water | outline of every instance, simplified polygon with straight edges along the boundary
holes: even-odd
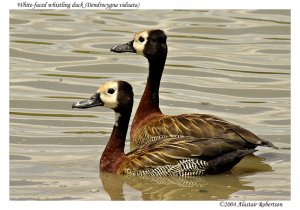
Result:
[[[290,12],[286,10],[200,10],[195,11],[147,10],[128,11],[76,10],[10,10],[10,199],[15,200],[221,200],[290,200]],[[145,58],[131,54],[116,54],[109,52],[112,46],[130,41],[134,32],[149,28],[157,28],[165,30],[168,36],[169,52],[161,84],[160,99],[162,111],[167,114],[194,113],[207,113],[219,116],[244,127],[277,145],[280,149],[259,148],[255,155],[247,157],[230,172],[217,175],[186,179],[178,178],[130,178],[98,173],[99,159],[109,137],[114,120],[113,111],[99,107],[87,110],[71,110],[72,103],[94,94],[99,85],[111,80],[127,80],[133,85],[135,96],[134,113],[144,88],[147,75],[147,62]],[[128,141],[125,150],[129,151]]]

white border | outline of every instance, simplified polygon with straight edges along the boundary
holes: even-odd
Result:
[[[1,45],[1,80],[0,84],[1,92],[1,119],[1,140],[0,138],[1,146],[0,150],[1,166],[0,180],[1,186],[1,195],[0,208],[4,210],[9,209],[50,209],[52,210],[57,207],[67,209],[94,209],[123,208],[134,209],[138,208],[149,209],[164,209],[168,207],[177,209],[188,208],[210,208],[217,209],[219,206],[219,202],[196,201],[192,202],[132,202],[128,201],[124,202],[116,202],[96,201],[92,202],[82,201],[78,201],[74,202],[70,201],[45,202],[33,201],[9,201],[9,170],[8,160],[9,152],[9,114],[9,70],[8,66],[9,62],[9,56],[8,52],[9,46],[9,9],[20,9],[16,4],[20,1],[13,0],[1,2]],[[298,180],[299,173],[294,164],[298,165],[300,142],[298,130],[299,128],[299,93],[294,93],[299,91],[300,68],[299,63],[299,51],[300,45],[299,41],[300,37],[299,30],[299,7],[296,0],[183,0],[179,1],[171,0],[128,0],[128,2],[140,2],[140,9],[291,9],[292,11],[292,67],[291,81],[292,95],[292,130],[291,134],[292,138],[292,194],[291,201],[283,202],[284,206],[283,209],[293,209],[300,206],[297,190],[300,185]],[[126,0],[112,0],[108,1],[91,0],[88,2],[109,2],[113,3],[117,2],[126,2]],[[42,0],[27,1],[25,2],[47,2]],[[65,0],[66,3],[72,3],[75,1]],[[249,209],[250,207],[244,208]]]

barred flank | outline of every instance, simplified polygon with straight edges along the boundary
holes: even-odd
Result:
[[[135,171],[127,170],[125,173],[130,176],[178,176],[182,177],[193,176],[200,176],[205,174],[205,171],[208,167],[208,163],[205,161],[197,159],[182,159],[184,160],[179,160],[177,164],[175,165],[168,165],[151,168],[145,170]]]

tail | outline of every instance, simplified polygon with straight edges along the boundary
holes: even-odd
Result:
[[[257,146],[265,146],[270,147],[275,149],[279,149],[270,142],[266,140],[260,138],[251,132],[239,126],[234,126],[236,127],[231,127],[230,130],[234,132],[242,138],[244,139],[247,144],[247,148],[252,149],[253,149]]]
[[[275,149],[280,149],[272,143],[266,140],[262,139],[261,139],[255,143],[251,143],[247,142],[246,147],[246,148],[251,149],[253,149],[257,147],[257,146],[261,146],[268,147]]]
[[[263,140],[261,144],[261,146],[265,146],[270,147],[274,149],[280,149],[277,147],[272,143],[266,140]]]
[[[209,166],[205,172],[207,174],[212,174],[221,173],[229,170],[233,167],[238,163],[239,163],[242,158],[247,155],[255,152],[258,150],[252,149],[247,149],[245,150],[239,150],[227,153],[220,156],[212,160],[209,160],[208,163]]]

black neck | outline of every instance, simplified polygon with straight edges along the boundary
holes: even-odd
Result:
[[[161,56],[163,57],[153,58],[155,59],[148,58],[149,64],[149,72],[147,82],[147,86],[150,87],[150,92],[152,103],[159,105],[159,91],[160,83],[166,59],[166,56]]]
[[[130,110],[119,113],[115,113],[116,117],[118,116],[118,119],[116,119],[115,125],[114,125],[112,134],[116,135],[119,138],[117,139],[123,140],[125,141],[127,133],[129,121],[130,120],[131,110]]]

